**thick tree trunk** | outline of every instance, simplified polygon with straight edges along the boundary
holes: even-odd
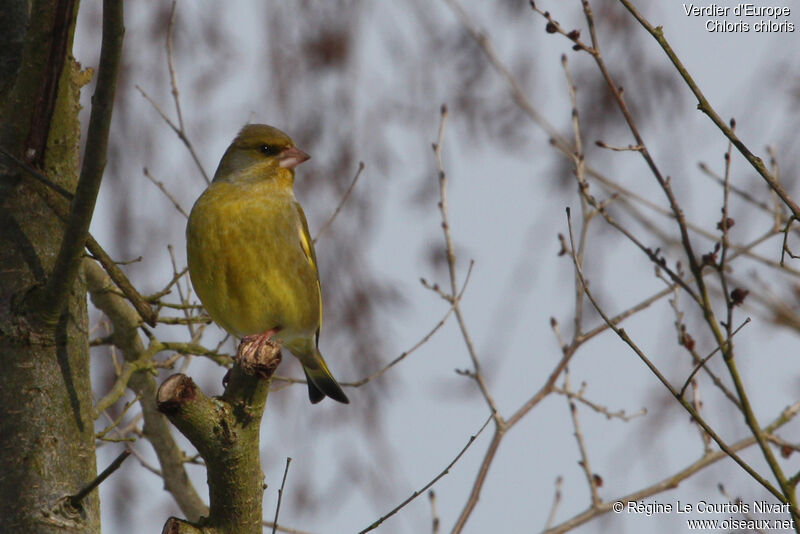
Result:
[[[43,199],[46,194],[67,206],[68,201],[40,184],[4,154],[0,156],[0,532],[100,532],[98,492],[84,499],[77,508],[69,505],[65,498],[76,493],[96,476],[96,468],[89,361],[86,294],[84,280],[76,279],[67,308],[54,324],[24,313],[21,304],[30,290],[48,280],[62,238],[64,224]],[[71,0],[34,0],[28,14],[26,0],[6,0],[0,20],[0,36],[10,41],[0,55],[0,143],[3,149],[37,168],[59,186],[72,192],[78,176],[79,150],[78,95],[82,77],[70,52],[78,3]]]

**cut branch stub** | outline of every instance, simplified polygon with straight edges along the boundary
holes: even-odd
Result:
[[[182,374],[177,374],[171,376],[162,384],[157,393],[157,400],[159,410],[166,415],[174,414],[180,410],[183,405],[194,400],[197,390],[197,386],[190,377]]]

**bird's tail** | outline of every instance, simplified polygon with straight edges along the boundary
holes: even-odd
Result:
[[[345,404],[350,403],[348,398],[328,368],[319,350],[315,348],[313,357],[313,361],[302,361],[304,371],[307,379],[310,401],[315,404],[319,402],[326,396]]]

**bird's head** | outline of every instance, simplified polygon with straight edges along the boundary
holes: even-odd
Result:
[[[248,124],[242,128],[225,153],[214,176],[214,181],[236,181],[240,179],[256,179],[273,176],[286,176],[290,181],[293,177],[295,167],[311,157],[295,146],[291,138],[283,132],[271,126],[262,124]]]

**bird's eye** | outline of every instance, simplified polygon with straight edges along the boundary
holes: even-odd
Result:
[[[280,152],[280,148],[271,145],[263,144],[259,146],[259,150],[262,154],[270,156],[276,155]]]

